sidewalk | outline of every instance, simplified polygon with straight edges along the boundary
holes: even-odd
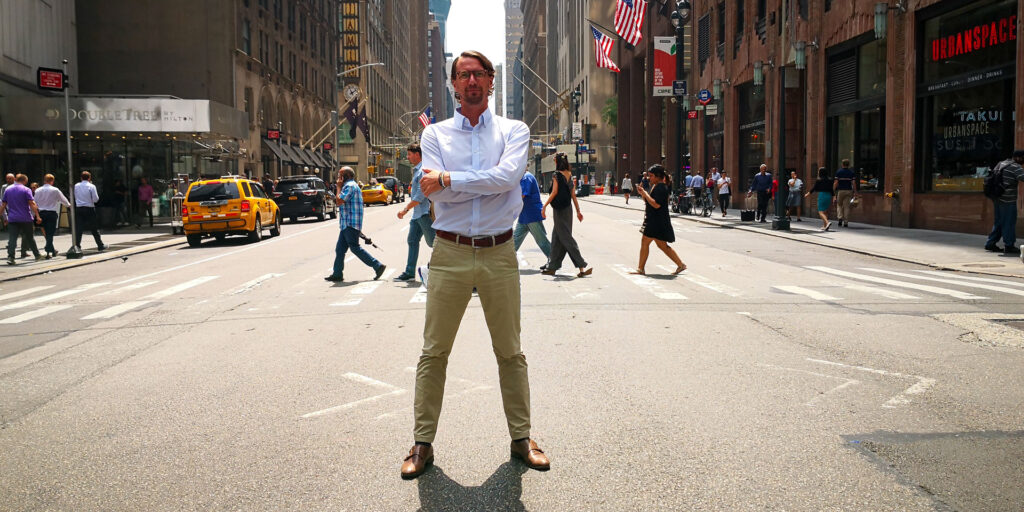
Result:
[[[54,245],[60,255],[49,260],[36,261],[30,251],[26,258],[20,258],[21,248],[19,239],[15,255],[18,264],[12,266],[6,264],[8,231],[0,232],[0,254],[3,260],[0,264],[0,282],[81,266],[186,243],[185,237],[181,235],[172,235],[170,225],[165,223],[137,228],[133,225],[112,230],[101,230],[101,236],[108,249],[102,253],[97,251],[93,237],[87,232],[83,233],[82,243],[83,257],[79,259],[67,259],[65,253],[71,246],[72,238],[67,229],[60,229],[54,239]],[[35,239],[41,254],[44,253],[45,238],[37,231]]]
[[[740,222],[738,209],[732,209],[724,219],[718,209],[709,217],[699,217],[690,215],[672,214],[674,218],[727,228],[731,228],[863,254],[928,266],[943,270],[953,270],[1009,277],[1024,277],[1024,264],[1019,257],[983,251],[987,236],[982,235],[914,229],[894,228],[875,225],[853,223],[847,228],[838,228],[834,218],[831,232],[820,232],[821,222],[818,217],[803,217],[803,222],[791,221],[791,231],[773,231],[770,223]],[[623,196],[593,195],[579,198],[581,200],[635,211],[639,219],[643,215],[644,201],[633,196],[627,206]]]

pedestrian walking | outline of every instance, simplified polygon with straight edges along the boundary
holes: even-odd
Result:
[[[7,265],[16,265],[15,257],[17,241],[20,236],[23,249],[31,250],[37,261],[43,258],[38,249],[34,239],[34,227],[33,220],[37,224],[42,222],[31,191],[27,186],[28,182],[27,176],[23,174],[18,174],[13,185],[8,186],[0,197],[0,214],[6,214],[9,233],[7,249]]]
[[[641,186],[644,190],[648,190],[650,186],[650,183],[648,174],[646,171],[642,173],[641,182]]]
[[[1024,180],[1024,149],[1019,149],[1013,152],[1012,157],[999,163],[992,172],[1000,172],[1002,176],[1001,184],[1002,192],[998,197],[993,197],[994,223],[993,228],[988,237],[985,247],[987,251],[1000,251],[998,244],[1001,238],[1005,246],[1001,250],[1007,255],[1022,254],[1021,249],[1015,246],[1016,234],[1018,183]]]
[[[274,189],[274,180],[268,175],[263,175],[261,183],[267,195],[273,197]],[[330,178],[330,176],[325,176],[325,178]]]
[[[788,183],[788,195],[786,200],[787,212],[786,210],[787,219],[790,219],[792,212],[796,211],[796,222],[802,222],[801,215],[802,203],[803,181],[797,175],[796,171],[791,171]]]
[[[702,207],[707,183],[703,174],[698,171],[698,172],[693,175],[690,181],[690,188],[692,193],[694,208],[694,214],[700,215],[700,210]]]
[[[829,231],[831,224],[828,218],[828,210],[833,200],[832,194],[833,188],[833,181],[829,178],[827,169],[824,167],[819,167],[817,174],[817,178],[813,187],[804,194],[804,197],[808,197],[812,193],[817,193],[817,208],[819,217],[822,219],[822,231]]]
[[[546,258],[550,257],[551,247],[543,222],[541,197],[538,182],[532,173],[526,172],[520,182],[523,201],[523,208],[517,220],[514,232],[514,249],[518,251],[526,237],[527,233],[530,233]],[[541,270],[546,270],[546,264]]]
[[[430,216],[430,201],[422,192],[420,181],[423,176],[422,165],[422,152],[419,143],[412,143],[407,146],[407,158],[414,166],[409,202],[397,215],[400,220],[412,210],[412,214],[407,238],[408,248],[407,264],[403,272],[394,279],[398,281],[410,281],[415,279],[418,259],[420,239],[424,239],[428,247],[434,247],[435,231],[432,226],[432,220]]]
[[[3,195],[9,187],[16,183],[16,175],[12,173],[8,173],[5,177],[5,182],[0,188],[0,199]],[[4,210],[4,212],[0,212],[0,226],[3,229],[7,229],[8,220],[7,219],[7,214]]]
[[[646,202],[644,222],[641,228],[642,235],[638,267],[632,274],[645,275],[645,267],[649,256],[650,246],[652,242],[676,264],[676,268],[672,275],[678,274],[687,268],[672,247],[667,244],[675,241],[674,233],[668,208],[668,202],[672,187],[671,179],[665,171],[663,166],[655,164],[648,171],[651,180],[652,188],[651,192],[641,191],[639,196]]]
[[[556,169],[552,191],[542,209],[542,217],[547,218],[546,211],[548,204],[552,206],[554,223],[550,255],[545,269],[541,274],[553,276],[561,266],[567,253],[574,265],[579,269],[577,277],[584,277],[592,274],[593,269],[588,267],[572,234],[572,214],[574,205],[577,215],[578,221],[583,222],[583,215],[580,209],[575,191],[570,185],[570,169],[567,157],[564,153],[558,153],[554,156],[556,164]],[[637,190],[637,194],[642,194],[647,190],[642,186]],[[648,179],[645,172],[644,180]]]
[[[767,209],[771,194],[773,184],[772,175],[768,173],[766,164],[760,164],[759,173],[755,175],[747,195],[748,198],[756,192],[757,196],[757,219],[762,223],[766,222]]]
[[[53,245],[53,239],[57,229],[61,206],[70,207],[70,203],[61,190],[53,186],[55,178],[52,174],[45,174],[44,179],[44,185],[37,190],[34,196],[41,219],[45,243],[44,249],[47,259],[57,256],[58,252]]]
[[[625,202],[628,206],[632,187],[632,181],[629,175],[626,175],[623,179],[621,187],[623,193],[625,198]]]
[[[100,200],[96,187],[91,181],[91,172],[83,171],[80,175],[81,181],[74,186],[75,212],[76,216],[75,247],[81,247],[81,240],[84,230],[89,230],[93,237],[99,252],[106,250],[107,246],[103,243],[97,226],[96,203]]]
[[[141,226],[141,218],[148,217],[150,227],[154,226],[152,209],[153,205],[154,189],[148,182],[147,177],[139,177],[140,183],[137,190],[137,197],[139,208],[140,222],[136,222],[137,228]]]
[[[727,176],[727,171],[723,169],[720,174],[720,178],[717,181],[719,203],[722,213],[722,217],[726,217],[728,208],[730,207],[731,193],[731,178]]]
[[[512,243],[512,225],[523,206],[519,183],[526,169],[530,140],[527,124],[495,115],[488,108],[488,97],[493,93],[494,67],[479,51],[464,51],[452,63],[451,82],[461,106],[452,118],[427,126],[422,133],[423,165],[422,192],[434,203],[437,240],[431,257],[424,330],[424,346],[417,366],[414,405],[414,445],[400,468],[403,479],[417,478],[434,460],[433,445],[442,404],[448,357],[474,287],[477,287],[497,363],[503,405],[511,440],[511,453],[532,469],[547,470],[551,466],[547,457],[530,438],[530,392],[526,358],[520,349],[520,287],[518,261]]]
[[[332,274],[324,278],[327,282],[343,282],[343,276],[345,255],[349,250],[366,265],[371,267],[375,272],[374,280],[378,280],[384,272],[386,267],[374,258],[364,249],[359,245],[363,219],[364,207],[361,190],[355,181],[355,174],[352,168],[347,166],[342,168],[338,180],[339,192],[336,197],[336,201],[339,206],[339,234],[337,240]]]
[[[719,192],[718,188],[718,184],[721,179],[722,175],[717,167],[712,167],[711,171],[706,181],[706,186],[713,199],[717,199]]]
[[[857,197],[857,182],[855,173],[850,167],[851,164],[849,159],[843,159],[841,163],[842,167],[837,171],[834,179],[833,188],[834,199],[837,209],[837,218],[841,227],[848,227],[849,215],[852,207],[851,200]]]

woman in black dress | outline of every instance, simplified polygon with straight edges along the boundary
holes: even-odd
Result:
[[[678,266],[672,274],[678,274],[687,268],[674,250],[668,244],[675,241],[674,233],[668,210],[668,203],[671,187],[671,180],[663,167],[656,164],[649,168],[648,173],[652,189],[649,193],[641,187],[638,191],[639,195],[646,203],[645,219],[641,231],[643,235],[641,243],[639,264],[634,274],[644,275],[646,263],[649,255],[649,247],[652,241]]]

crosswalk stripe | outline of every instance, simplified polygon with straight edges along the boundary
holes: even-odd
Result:
[[[84,292],[94,288],[111,284],[108,282],[100,282],[82,285],[69,290],[64,290],[46,295],[24,300],[19,302],[0,306],[0,311],[4,311],[13,309],[17,309],[62,298]]]
[[[116,305],[88,315],[81,318],[81,320],[109,319],[153,302],[149,300],[142,300],[140,301],[131,301]]]
[[[73,306],[67,305],[52,305],[28,312],[12,317],[0,320],[0,324],[15,324],[47,315],[59,311],[71,308]]]
[[[218,278],[220,276],[204,276],[185,282],[151,294],[138,301],[130,301],[115,305],[80,318],[84,320],[109,319],[141,307],[154,301],[163,299],[193,287],[200,285]]]
[[[861,268],[861,270],[908,278],[912,279],[943,283],[971,288],[975,288],[1004,293],[1020,296],[1024,296],[1024,290],[1019,290],[1005,287],[973,282],[964,282],[951,279],[944,279],[919,275],[874,268]]]
[[[218,278],[220,276],[204,276],[182,283],[146,296],[145,299],[159,300],[170,296],[185,290],[205,283]]]
[[[940,271],[928,271],[920,270],[916,272],[961,280],[983,282],[1024,288],[1024,282],[1016,282],[970,276],[965,276],[948,272]]]
[[[350,292],[353,295],[367,295],[371,294],[382,285],[384,281],[390,278],[394,274],[394,270],[392,269],[384,272],[378,280],[363,282],[356,285]]]
[[[844,285],[844,288],[855,291],[878,295],[889,299],[906,300],[916,300],[921,298],[919,297],[899,292],[875,287],[867,285]]]
[[[725,284],[717,282],[697,274],[688,271],[684,274],[679,274],[678,276],[697,285],[711,290],[720,293],[733,297],[740,297],[744,293],[740,290]],[[658,265],[661,269],[671,273],[675,271],[674,267],[663,265]]]
[[[361,298],[354,298],[343,301],[329,304],[332,306],[339,306],[344,307],[355,306],[361,303],[363,299]]]
[[[530,267],[528,262],[524,256],[521,251],[517,251],[517,255],[519,268],[526,268]]]
[[[938,287],[906,282],[834,269],[828,267],[816,266],[806,266],[805,268],[833,275],[864,281],[872,282],[878,284],[884,284],[897,287],[913,289],[930,293],[949,296],[960,299],[968,300],[977,299],[987,299],[987,297],[979,296],[964,292]]]
[[[784,285],[782,286],[773,286],[773,288],[788,293],[806,296],[813,299],[823,301],[838,301],[843,299],[835,297],[813,290],[797,286]]]
[[[663,300],[687,300],[687,297],[679,293],[666,291],[661,285],[654,280],[646,276],[631,274],[629,268],[620,264],[610,265],[614,271],[637,286]]]
[[[53,285],[46,286],[40,286],[29,288],[22,290],[5,294],[0,296],[0,301],[3,301],[27,295],[37,292],[41,291],[46,290],[53,287]]]
[[[101,297],[113,295],[117,295],[121,293],[126,291],[130,291],[140,289],[157,283],[159,281],[145,281],[126,285],[126,286],[105,292],[99,293],[93,297]]]
[[[280,273],[269,273],[245,283],[228,294],[235,295],[247,292],[261,285],[265,281],[284,275]]]
[[[420,286],[420,287],[410,300],[409,303],[426,303],[427,299],[427,290],[425,286]]]

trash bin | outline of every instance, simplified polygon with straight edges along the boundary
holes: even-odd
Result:
[[[170,214],[172,234],[184,234],[183,226],[182,205],[183,207],[184,196],[180,191],[171,198]]]

